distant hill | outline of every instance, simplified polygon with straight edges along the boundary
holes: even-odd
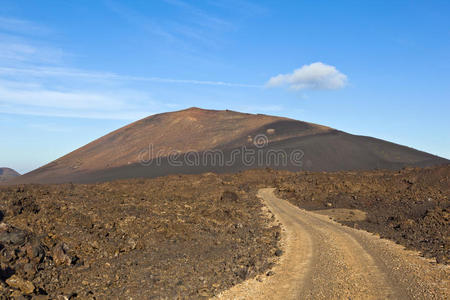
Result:
[[[6,182],[12,179],[13,178],[20,176],[20,174],[14,170],[10,168],[0,168],[0,182]]]
[[[397,169],[407,166],[427,166],[450,163],[445,159],[407,147],[371,137],[353,135],[324,126],[281,117],[256,114],[248,114],[225,110],[221,111],[191,108],[185,110],[153,115],[114,131],[42,167],[15,179],[10,183],[34,183],[93,182],[136,177],[152,177],[181,173],[186,174],[208,172],[235,172],[252,168],[270,167],[274,169],[324,171],[386,169]]]

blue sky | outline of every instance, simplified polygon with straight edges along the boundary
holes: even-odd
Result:
[[[14,168],[20,172],[30,171],[130,122],[155,113],[182,109],[193,106],[279,115],[330,126],[351,133],[377,137],[450,158],[450,1],[256,1],[242,0],[194,1],[178,0],[128,1],[108,0],[50,1],[0,0],[0,165]]]

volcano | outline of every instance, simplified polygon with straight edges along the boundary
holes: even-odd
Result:
[[[12,184],[25,183],[62,183],[66,182],[83,183],[99,182],[120,179],[144,177],[148,178],[174,174],[191,174],[209,172],[237,172],[242,170],[267,167],[295,171],[305,170],[310,171],[370,170],[375,169],[399,169],[407,166],[420,167],[450,163],[446,159],[407,147],[371,137],[354,135],[328,127],[281,117],[257,114],[249,114],[226,110],[208,110],[197,108],[153,115],[130,124],[104,136],[48,164],[8,182]]]

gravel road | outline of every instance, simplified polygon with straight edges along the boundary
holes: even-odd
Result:
[[[222,294],[219,298],[226,299],[450,299],[449,287],[450,267],[443,265],[439,265],[430,260],[420,257],[417,252],[407,251],[401,246],[367,232],[340,225],[326,216],[317,214],[300,209],[284,200],[277,198],[271,188],[259,189],[259,196],[283,226],[282,240],[284,247],[284,252],[278,265],[273,269],[274,275],[250,280],[236,286]]]

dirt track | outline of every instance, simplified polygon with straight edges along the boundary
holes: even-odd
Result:
[[[450,274],[450,267],[435,264],[412,251],[406,251],[400,246],[366,232],[343,226],[329,219],[329,217],[302,210],[287,202],[276,197],[271,189],[260,189],[259,195],[285,228],[283,237],[285,253],[279,265],[274,269],[275,275],[269,277],[261,283],[254,280],[248,281],[235,287],[223,294],[221,298],[246,299],[387,299],[448,299],[450,295],[448,290]]]

